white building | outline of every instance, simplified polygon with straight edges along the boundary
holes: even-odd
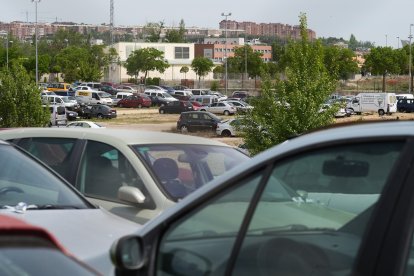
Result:
[[[152,43],[130,42],[120,42],[111,46],[116,49],[119,56],[119,60],[121,64],[124,63],[132,52],[144,48],[154,48],[164,53],[164,59],[169,63],[170,67],[166,69],[164,73],[160,73],[156,71],[152,71],[148,73],[147,78],[151,78],[158,77],[165,81],[171,81],[179,83],[182,78],[197,80],[196,74],[191,68],[191,64],[194,58],[194,43]],[[122,82],[126,82],[131,76],[127,75],[126,68],[118,64],[111,64],[108,74],[105,77],[106,80],[117,83]],[[187,66],[189,68],[189,72],[185,74],[179,72],[183,66]],[[203,78],[206,80],[213,79],[213,73],[211,73]],[[144,76],[141,72],[139,77]]]

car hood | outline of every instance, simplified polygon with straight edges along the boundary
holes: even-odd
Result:
[[[75,210],[29,210],[23,213],[18,213],[12,210],[2,210],[1,213],[21,219],[31,224],[44,228],[54,235],[65,248],[78,259],[88,264],[100,272],[105,275],[113,274],[113,267],[109,255],[109,250],[113,242],[122,236],[134,233],[141,227],[140,225],[129,221],[114,215],[103,209],[80,209]]]

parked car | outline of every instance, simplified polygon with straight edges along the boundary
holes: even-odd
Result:
[[[237,165],[249,158],[231,146],[210,139],[171,133],[115,129],[53,128],[22,129],[6,130],[0,131],[0,138],[15,143],[30,152],[57,171],[92,202],[118,215],[138,223],[144,223],[158,215],[195,190]]]
[[[77,119],[78,115],[78,113],[74,111],[66,109],[66,116],[68,121],[73,121]]]
[[[100,91],[102,92],[98,92],[98,94],[101,99],[101,104],[103,104],[111,106],[113,105],[113,100],[112,102],[111,94],[107,93],[108,92]]]
[[[173,94],[175,90],[173,87],[165,85],[160,85],[161,89],[162,88],[167,92],[171,94]]]
[[[228,137],[233,136],[238,136],[239,132],[241,131],[243,127],[239,118],[233,118],[231,119],[225,120],[218,123],[216,130],[216,132],[218,136]]]
[[[253,108],[253,106],[241,100],[226,100],[227,103],[231,104],[236,107],[236,111],[239,113],[245,113],[252,110]]]
[[[119,91],[117,92],[124,92],[137,93],[138,91],[138,90],[133,88],[132,86],[126,85],[120,85],[115,88]]]
[[[409,113],[414,111],[414,99],[406,98],[400,98],[397,102],[397,111],[400,112],[405,112]]]
[[[167,94],[168,90],[163,88],[164,87],[153,85],[147,85],[145,88],[144,93],[149,92],[166,92]]]
[[[66,127],[72,128],[76,127],[85,128],[105,128],[105,127],[100,125],[100,124],[90,121],[78,121],[74,122],[71,122],[66,125]]]
[[[72,86],[68,83],[49,83],[47,86],[47,90],[50,91],[61,90],[65,90],[67,91]]]
[[[172,87],[174,88],[172,89],[177,90],[185,90],[189,89],[189,87],[182,85],[177,85]]]
[[[187,91],[191,92],[194,96],[207,95],[211,95],[211,91],[208,89],[184,89]]]
[[[222,119],[213,114],[209,112],[201,111],[191,111],[189,112],[182,112],[177,122],[177,129],[183,133],[194,131],[216,131],[217,125]]]
[[[224,101],[228,99],[229,98],[225,95],[217,91],[211,91],[210,94],[212,95],[216,95],[218,97],[218,101]]]
[[[203,106],[200,102],[196,101],[190,101],[193,106],[194,111],[197,111]]]
[[[42,228],[46,229],[55,236],[64,247],[77,258],[96,269],[103,274],[108,275],[114,270],[108,255],[108,249],[113,241],[122,236],[135,232],[141,226],[137,224],[121,218],[91,204],[71,185],[50,168],[56,169],[57,162],[68,162],[60,158],[65,151],[74,149],[69,147],[63,147],[61,152],[51,152],[52,143],[49,148],[45,147],[39,153],[37,145],[32,152],[45,161],[50,160],[47,166],[20,148],[1,141],[0,142],[0,214],[11,216]],[[27,261],[27,268],[38,266],[37,260],[47,256],[47,252],[42,250],[36,254],[32,254],[26,258],[23,252],[15,252],[22,266]],[[1,256],[0,275],[27,275],[20,270],[12,270],[13,264],[8,262],[3,246],[0,251]],[[54,260],[51,255],[48,264],[43,263],[44,269],[58,264],[58,260]],[[33,129],[53,130],[58,132],[67,128],[56,129],[52,128],[35,128]],[[40,249],[41,244],[36,244],[33,239],[31,244],[36,246]],[[1,272],[9,268],[7,274]],[[61,275],[62,271],[53,275]],[[60,269],[65,269],[62,263]],[[42,273],[30,275],[45,275]],[[14,129],[15,132],[23,129]],[[6,238],[1,241],[6,242]],[[8,241],[13,242],[10,238]],[[76,273],[72,275],[80,275]]]
[[[138,108],[147,107],[147,108],[151,107],[152,103],[152,100],[147,95],[139,93],[140,94],[135,94],[130,96],[124,97],[126,98],[121,99],[117,102],[117,106],[122,108],[123,107],[127,107]]]
[[[49,127],[56,126],[65,126],[67,123],[68,118],[67,117],[66,107],[59,105],[54,105],[46,106],[48,105],[43,105],[43,108],[48,108],[50,112],[50,118]]]
[[[117,116],[117,111],[114,109],[106,105],[96,104],[98,105],[90,105],[83,107],[81,112],[79,115],[83,118],[90,119],[94,117],[101,119],[105,119],[103,118],[109,119],[116,118]]]
[[[404,275],[412,273],[414,260],[412,219],[414,192],[412,167],[414,160],[414,152],[411,147],[414,136],[414,122],[358,124],[315,132],[289,140],[247,161],[201,188],[169,210],[140,229],[137,235],[122,238],[112,247],[111,256],[118,269],[118,275],[128,275],[133,272],[140,275],[314,275]]]
[[[145,94],[151,98],[152,104],[152,105],[156,106],[160,106],[165,105],[169,103],[174,101],[178,101],[179,100],[175,98],[170,95],[169,93],[165,92],[154,92],[146,91]]]
[[[240,99],[244,99],[248,97],[249,97],[249,95],[247,91],[235,91],[233,92],[231,97],[234,98]]]
[[[43,275],[47,276],[64,275],[68,276],[77,275],[100,275],[99,273],[75,258],[59,242],[55,237],[46,230],[40,227],[27,223],[20,219],[5,215],[0,215],[0,253],[2,257],[2,261],[8,265],[0,265],[0,275]]]
[[[226,116],[235,114],[237,110],[235,106],[227,102],[216,102],[209,105],[201,107],[199,110],[202,111],[207,111],[216,114],[221,114],[226,115]]]
[[[72,110],[77,110],[80,106],[75,97],[73,96],[60,96],[63,102],[63,105],[67,108],[65,109]]]
[[[112,95],[116,95],[116,93],[120,92],[112,86],[107,85],[103,85],[100,87],[100,91],[103,91],[108,93]]]
[[[161,114],[170,113],[175,114],[179,114],[183,112],[189,111],[193,111],[193,105],[188,101],[174,101],[159,107],[159,113]]]

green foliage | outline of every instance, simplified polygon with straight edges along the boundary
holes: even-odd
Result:
[[[171,43],[181,43],[185,42],[185,26],[184,21],[185,20],[181,19],[179,29],[177,30],[169,30],[166,32],[165,41]]]
[[[163,52],[158,50],[154,48],[143,48],[138,50],[133,51],[126,61],[124,65],[127,70],[127,74],[131,76],[135,76],[135,78],[138,78],[139,73],[142,72],[144,73],[144,82],[146,85],[146,79],[149,71],[155,70],[162,73],[169,67],[168,61],[164,60],[164,56]]]
[[[304,133],[312,129],[325,126],[333,122],[337,107],[327,109],[323,112],[320,111],[324,103],[335,88],[336,80],[329,73],[323,64],[323,48],[319,42],[314,43],[308,42],[307,33],[306,15],[300,14],[301,41],[295,42],[290,42],[286,49],[284,60],[288,61],[285,68],[285,79],[272,84],[268,76],[264,75],[261,94],[252,104],[255,108],[241,119],[246,127],[244,131],[244,140],[248,149],[252,154],[256,154],[284,141],[292,136]]]
[[[199,78],[199,84],[200,82],[200,78],[206,76],[210,71],[211,73],[212,69],[214,66],[213,62],[208,58],[204,57],[197,57],[195,58],[194,58],[191,64],[192,69],[194,70]]]
[[[186,79],[186,75],[189,71],[189,67],[187,66],[183,66],[182,68],[181,66],[180,73],[184,73],[184,79]]]
[[[218,81],[215,81],[211,82],[210,90],[213,91],[218,91],[219,87],[219,85]]]
[[[27,73],[23,66],[14,64],[8,70],[4,69],[0,73],[0,127],[6,128],[15,127],[39,127],[46,126],[50,120],[50,112],[42,107],[40,92]]]
[[[160,85],[161,81],[162,80],[158,77],[153,77],[155,78],[147,78],[146,83],[148,85]]]
[[[164,21],[163,23],[162,21],[157,23],[151,22],[146,24],[143,29],[144,36],[147,42],[158,42],[160,41],[160,37],[162,30],[164,27]]]
[[[335,75],[335,77],[339,79],[346,80],[350,78],[352,74],[359,72],[358,64],[355,59],[354,60],[355,55],[353,51],[349,49],[345,49],[334,46],[328,46],[324,48],[324,63],[327,69],[330,73]]]
[[[395,50],[390,47],[376,47],[371,49],[370,53],[366,56],[365,65],[365,69],[375,75],[381,75],[383,78],[383,91],[386,91],[386,84],[385,79],[387,74],[396,74],[400,73],[402,64],[404,63],[404,56],[399,49]]]
[[[260,76],[263,66],[262,53],[258,52],[254,52],[250,45],[246,45],[241,47],[236,47],[234,57],[228,57],[228,72],[233,73],[244,73],[246,68],[246,62],[247,64],[247,72],[249,76],[253,78],[259,76]]]

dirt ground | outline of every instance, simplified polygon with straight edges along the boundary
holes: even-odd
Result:
[[[153,131],[170,132],[176,132],[176,123],[179,117],[179,114],[159,114],[158,108],[144,108],[140,109],[130,108],[116,108],[118,118],[114,119],[100,121],[101,124],[109,128],[117,128],[140,129]],[[347,123],[359,121],[373,121],[396,120],[414,120],[414,113],[395,113],[391,115],[380,116],[377,114],[369,114],[353,115],[349,117],[335,119],[337,123]],[[212,134],[200,133],[190,133],[189,135],[201,136],[221,141],[232,146],[237,146],[242,143],[242,139],[238,137],[218,137]],[[223,119],[227,117],[222,115]]]

